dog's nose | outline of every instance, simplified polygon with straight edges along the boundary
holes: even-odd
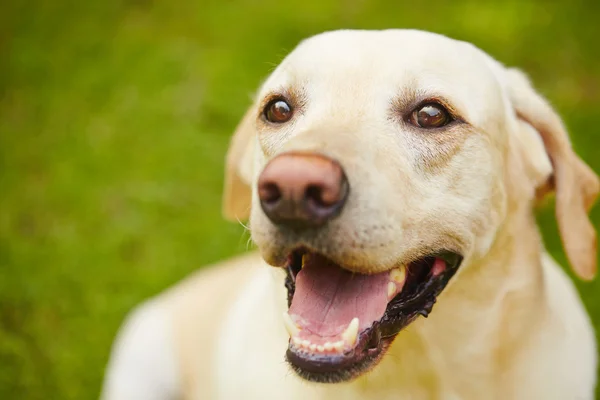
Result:
[[[336,161],[323,155],[308,153],[284,153],[271,160],[265,167],[258,180],[258,194],[263,211],[273,223],[290,227],[295,229],[320,226],[330,219],[338,215],[345,203],[349,190],[349,184],[342,168]]]

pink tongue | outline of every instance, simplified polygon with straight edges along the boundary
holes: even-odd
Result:
[[[311,255],[307,256],[303,268],[296,277],[296,286],[289,314],[302,329],[321,337],[328,337],[340,335],[355,317],[359,318],[359,332],[370,327],[372,323],[382,318],[388,303],[387,294],[387,286],[389,279],[389,272],[372,275],[354,274],[319,256]]]

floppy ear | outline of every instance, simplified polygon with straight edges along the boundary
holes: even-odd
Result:
[[[234,132],[226,157],[225,180],[222,208],[223,213],[226,219],[234,221],[247,219],[249,217],[251,202],[251,181],[253,174],[255,135],[255,129],[256,109],[253,105],[248,110]]]
[[[521,71],[514,69],[507,70],[509,96],[518,117],[525,121],[539,133],[553,168],[553,173],[538,194],[554,189],[556,193],[556,216],[563,245],[571,266],[580,279],[592,280],[596,273],[597,251],[596,232],[587,214],[591,208],[600,190],[600,184],[597,176],[573,151],[565,128],[560,118],[544,98],[535,91],[526,77]]]

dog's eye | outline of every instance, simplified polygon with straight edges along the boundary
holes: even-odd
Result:
[[[419,107],[412,112],[408,122],[419,127],[427,129],[442,127],[450,123],[452,119],[449,113],[442,105],[435,103],[429,103]]]
[[[270,122],[275,123],[282,123],[286,122],[292,118],[293,112],[292,108],[285,100],[277,99],[272,101],[265,107],[264,114],[265,118]]]

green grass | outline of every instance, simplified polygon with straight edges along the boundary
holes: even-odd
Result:
[[[97,397],[111,342],[124,316],[134,305],[174,283],[202,265],[244,250],[247,238],[239,225],[225,223],[220,216],[223,158],[230,133],[248,104],[249,96],[277,62],[303,38],[327,29],[409,27],[431,30],[473,42],[502,61],[525,69],[564,117],[579,152],[596,171],[600,171],[600,100],[599,7],[590,1],[497,3],[467,1],[446,3],[350,0],[308,0],[302,3],[274,1],[185,1],[179,2],[34,0],[27,2],[2,2],[0,15],[0,399],[85,399]],[[551,209],[543,209],[539,216],[549,250],[564,264]],[[597,327],[600,323],[600,281],[578,285]],[[593,211],[596,226],[600,220],[600,211]]]

